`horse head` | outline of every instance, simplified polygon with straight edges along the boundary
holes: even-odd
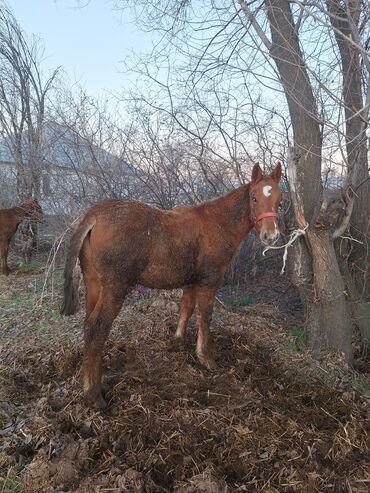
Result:
[[[39,203],[37,198],[33,197],[30,198],[24,202],[22,206],[26,213],[29,218],[35,221],[39,221],[42,219],[43,213],[42,209]]]
[[[261,168],[258,163],[253,166],[252,177],[250,184],[250,203],[251,219],[262,243],[270,246],[275,244],[280,235],[278,221],[278,210],[281,200],[281,193],[279,186],[282,171],[280,162],[278,162],[271,174],[266,177],[264,176]]]

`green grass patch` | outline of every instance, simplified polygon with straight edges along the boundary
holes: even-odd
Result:
[[[35,298],[31,292],[29,295],[17,293],[7,299],[0,299],[0,323],[3,334],[12,329],[14,325],[14,319],[19,317],[22,313],[24,314],[33,310],[34,306]]]
[[[33,260],[28,263],[21,262],[18,264],[18,268],[23,271],[26,271],[40,269],[45,265],[40,261],[35,259],[36,260]]]
[[[33,300],[31,295],[16,294],[11,297],[12,298],[6,299],[0,299],[0,309],[7,310],[12,310],[19,309],[19,307],[26,307],[30,308],[33,304]]]
[[[350,378],[345,382],[348,387],[349,385],[349,387],[357,390],[363,394],[367,396],[370,396],[370,380],[367,378],[362,377],[357,373],[353,372]]]
[[[307,346],[308,339],[307,338],[307,334],[300,328],[294,326],[288,329],[288,336],[285,340],[283,344],[284,348],[288,351],[292,353],[297,353]]]
[[[0,476],[0,489],[1,493],[16,493],[20,491],[21,484],[18,477],[15,473],[14,469],[10,468],[8,471],[6,476],[2,478]]]
[[[246,307],[254,304],[254,300],[253,300],[246,295],[230,294],[225,294],[221,293],[217,295],[216,300],[222,305],[232,309],[238,309]]]
[[[49,320],[45,320],[44,321],[40,321],[40,322],[35,324],[35,333],[36,333],[43,339],[49,339],[52,334],[52,324]]]
[[[32,295],[40,295],[44,287],[44,280],[42,279],[33,279],[33,280],[28,282],[28,288],[31,296]]]
[[[54,320],[59,320],[63,317],[62,316],[59,311],[55,309],[51,309],[49,313],[51,319]]]

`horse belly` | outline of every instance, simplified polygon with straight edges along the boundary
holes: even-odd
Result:
[[[195,273],[195,256],[191,249],[178,249],[174,248],[173,250],[169,249],[165,249],[165,251],[154,252],[149,256],[148,263],[138,279],[140,283],[147,287],[162,289],[175,289],[191,283],[194,279]]]

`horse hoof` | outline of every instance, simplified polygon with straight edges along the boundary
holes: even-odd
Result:
[[[198,361],[205,367],[209,370],[215,370],[217,367],[217,365],[213,358],[208,356],[208,357],[203,355],[197,354]]]
[[[169,345],[169,350],[175,352],[179,351],[183,349],[185,345],[185,341],[184,338],[176,337],[176,336],[170,340]]]
[[[84,396],[85,401],[88,406],[89,407],[93,409],[99,410],[103,410],[106,409],[107,405],[106,401],[104,399],[101,394],[98,394],[94,392],[95,393],[86,393]]]

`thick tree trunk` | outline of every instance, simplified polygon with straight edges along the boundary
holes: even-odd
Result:
[[[267,15],[271,30],[272,45],[270,51],[277,67],[288,104],[293,131],[295,151],[300,157],[296,167],[297,185],[300,189],[300,195],[302,199],[301,208],[306,221],[313,224],[320,209],[321,185],[321,156],[322,138],[316,108],[316,104],[312,89],[304,62],[297,33],[294,27],[294,22],[289,2],[282,0],[267,0]]]
[[[369,227],[370,205],[370,190],[366,181],[369,177],[367,140],[366,131],[368,123],[368,110],[364,109],[361,79],[360,55],[356,47],[349,43],[346,38],[355,38],[353,29],[357,29],[361,7],[359,0],[351,0],[345,10],[338,0],[327,0],[329,16],[332,24],[341,59],[343,79],[343,98],[346,123],[346,146],[348,170],[351,184],[355,189],[362,184],[356,191],[354,205],[350,224],[351,235],[358,241],[352,242],[350,255],[342,259],[342,270],[345,279],[352,312],[364,341],[364,345],[368,347],[370,340],[370,305],[368,301],[370,288],[369,283],[368,260]]]
[[[322,140],[319,121],[317,116],[315,100],[299,44],[298,34],[295,28],[289,2],[285,0],[267,0],[267,15],[271,30],[272,43],[270,51],[277,67],[287,100],[293,129],[294,145],[288,164],[288,171],[291,194],[296,219],[300,228],[309,227],[306,231],[306,248],[301,244],[297,245],[291,253],[297,257],[290,260],[294,271],[293,278],[303,298],[306,316],[306,324],[310,346],[315,349],[337,350],[343,353],[348,361],[352,361],[351,344],[351,325],[344,292],[344,284],[338,265],[330,232],[316,229],[316,220],[319,214],[321,203],[321,156]]]
[[[18,166],[17,173],[17,183],[18,201],[22,203],[32,197],[40,198],[40,177],[31,172],[30,167],[31,167],[30,162],[26,167],[20,159]],[[27,218],[20,224],[19,231],[21,235],[22,253],[23,260],[26,264],[31,261],[33,256],[36,251],[38,242],[38,223],[32,218]]]
[[[301,241],[295,245],[290,254],[290,269],[293,281],[299,290],[305,310],[305,316],[309,346],[316,350],[324,349],[339,351],[345,355],[347,361],[352,363],[352,352],[351,347],[352,325],[345,294],[345,284],[339,268],[331,231],[327,229],[320,229],[316,226],[307,229],[305,236],[306,242]],[[301,205],[303,201],[301,195],[296,169],[299,158],[295,157],[291,149],[288,170],[292,201],[299,226],[303,228],[305,224],[305,219]]]
[[[310,335],[320,333],[320,308],[319,303],[315,302],[313,276],[312,256],[310,251],[307,246],[305,239],[299,237],[294,244],[290,248],[288,259],[288,272],[293,283],[298,289],[304,312],[306,328],[310,346],[315,339]]]
[[[344,353],[348,361],[352,360],[351,342],[352,328],[352,323],[348,312],[345,294],[345,287],[343,279],[339,269],[338,263],[330,230],[308,232],[308,239],[313,261],[315,303],[319,304],[319,323],[312,326],[309,335],[309,343],[312,348],[318,349],[323,348],[332,349],[334,348]]]
[[[313,279],[312,258],[305,239],[299,236],[289,249],[288,260],[287,264],[289,276],[295,286],[298,290],[302,304],[306,322],[306,326],[310,327],[319,321],[318,312],[318,306],[314,303],[313,290]],[[289,207],[289,211],[285,215],[285,220],[287,228],[291,233],[296,227],[296,221],[293,209]],[[304,223],[304,219],[302,215],[302,224]]]
[[[337,253],[337,257],[341,258],[340,267],[345,283],[349,309],[353,320],[355,323],[358,329],[362,339],[362,343],[363,351],[366,353],[370,352],[370,304],[362,295],[358,290],[353,276],[349,268],[347,257],[344,257]]]
[[[352,0],[349,4],[349,9],[345,11],[338,0],[326,0],[331,23],[335,29],[334,33],[341,58],[343,82],[343,99],[346,122],[346,148],[349,173],[355,187],[369,178],[367,151],[367,139],[366,132],[368,115],[364,108],[361,81],[361,71],[359,51],[342,36],[352,39],[353,35],[350,23],[357,27],[361,6],[359,0]],[[357,189],[355,202],[351,220],[354,230],[363,233],[367,230],[370,210],[369,189],[366,185]]]

